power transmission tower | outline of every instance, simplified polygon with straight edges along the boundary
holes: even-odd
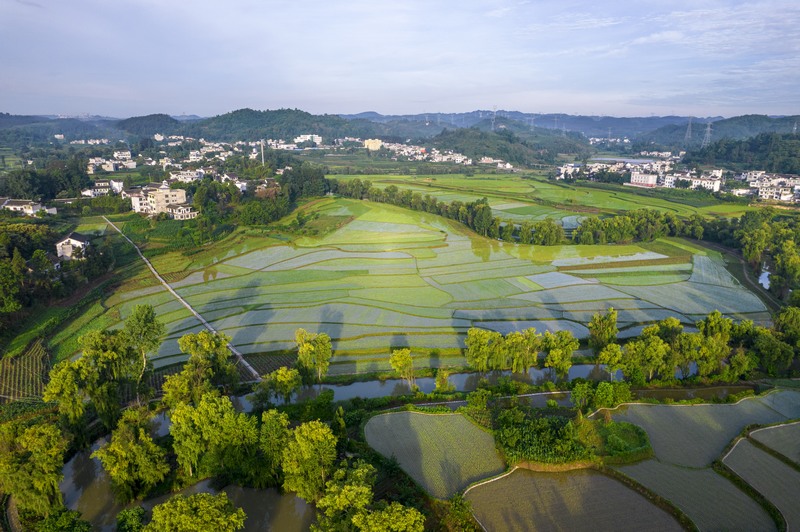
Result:
[[[711,142],[712,127],[712,123],[708,123],[706,129],[705,135],[701,145],[701,149],[703,149],[709,146]]]
[[[265,166],[264,147],[264,141],[262,138],[260,142],[261,148],[261,157],[262,167]]]
[[[497,108],[495,105],[493,108],[493,113],[491,121],[491,131],[494,131],[495,129],[495,123],[497,112]]]
[[[692,119],[690,116],[688,123],[686,132],[684,138],[684,147],[686,147],[691,143],[692,133]]]
[[[792,133],[793,131],[793,135],[796,135],[797,133],[797,122],[795,121],[794,123]]]
[[[608,130],[608,134],[607,139],[608,144],[612,143],[611,142],[611,129],[609,126]]]

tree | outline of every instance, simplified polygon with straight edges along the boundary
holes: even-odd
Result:
[[[47,516],[56,508],[61,506],[62,500],[59,484],[63,477],[62,470],[64,454],[67,448],[67,443],[58,428],[53,425],[41,424],[26,427],[19,423],[10,422],[0,425],[0,492],[12,495],[19,508],[33,512],[41,516]]]
[[[271,388],[275,393],[283,398],[284,404],[289,404],[291,397],[302,384],[302,380],[299,370],[292,368],[284,367],[279,368],[266,376],[266,380]]]
[[[332,354],[331,339],[326,333],[312,334],[301,328],[296,330],[295,335],[296,343],[298,350],[299,363],[306,368],[316,372],[319,383],[327,372]]]
[[[128,338],[132,347],[138,351],[141,357],[141,366],[137,380],[137,402],[140,403],[139,388],[148,365],[147,354],[158,349],[161,337],[165,334],[165,325],[158,320],[154,309],[151,304],[136,306],[131,314],[125,321],[123,330]]]
[[[212,385],[213,369],[209,360],[191,356],[184,366],[181,372],[166,376],[162,388],[163,396],[161,401],[171,409],[175,408],[178,403],[184,403],[197,405],[204,394],[214,392],[216,388]]]
[[[145,510],[140,506],[135,507],[122,510],[116,516],[117,532],[141,532],[144,527]]]
[[[617,311],[611,306],[605,314],[595,313],[588,326],[589,330],[589,344],[594,351],[595,355],[599,354],[606,346],[616,341],[618,332],[617,323]]]
[[[14,312],[20,309],[21,305],[17,297],[21,287],[22,275],[15,272],[10,260],[4,259],[0,261],[0,314]]]
[[[154,507],[151,522],[143,529],[147,532],[205,532],[211,530],[218,532],[233,532],[243,528],[246,517],[245,512],[240,508],[235,508],[224,491],[216,495],[205,493],[199,493],[188,496],[176,495],[164,503]]]
[[[796,349],[800,349],[800,308],[792,306],[788,306],[781,309],[781,310],[775,318],[775,330],[780,333],[784,341]]]
[[[145,496],[155,486],[165,478],[170,469],[166,459],[166,452],[156,445],[150,435],[150,415],[145,408],[126,410],[112,434],[111,442],[93,453],[91,457],[99,459],[108,475],[119,498],[124,502]]]
[[[413,360],[410,349],[406,348],[402,349],[394,350],[390,356],[390,365],[408,384],[410,389],[414,389],[414,373]]]
[[[207,366],[203,362],[210,365],[212,384],[227,386],[236,381],[237,375],[236,368],[230,360],[231,353],[228,346],[232,338],[222,333],[214,333],[204,330],[197,333],[183,335],[178,341],[181,351],[190,355],[190,361],[194,361],[200,368]]]
[[[359,514],[353,517],[353,522],[359,530],[374,532],[424,532],[425,517],[416,509],[404,506],[397,502],[392,502],[389,506],[382,510]]]
[[[479,372],[484,372],[488,370],[490,365],[490,359],[493,349],[497,348],[497,345],[502,338],[500,334],[493,331],[472,327],[467,332],[467,338],[465,342],[466,347],[465,356],[467,363],[474,369]]]
[[[505,338],[505,348],[510,359],[511,370],[515,373],[526,374],[532,366],[536,365],[541,342],[541,338],[533,327],[522,331],[515,331],[508,334]]]
[[[290,436],[288,415],[275,410],[269,410],[262,413],[259,442],[259,449],[261,453],[260,464],[265,485],[279,485],[281,480],[281,471],[282,453],[288,442]]]
[[[324,494],[316,504],[318,511],[318,529],[315,525],[314,530],[347,530],[351,529],[353,517],[367,511],[368,506],[373,503],[373,487],[376,477],[376,469],[371,465],[362,461],[358,461],[351,465],[344,463],[333,474],[331,479],[327,481]]]
[[[451,392],[455,390],[455,386],[449,382],[449,378],[450,372],[446,369],[440,367],[436,370],[435,385],[435,390],[440,393],[447,393]]]
[[[623,355],[621,345],[614,343],[609,343],[599,353],[597,357],[598,363],[606,365],[608,371],[610,375],[610,380],[613,380],[615,375],[618,370],[622,369],[623,365],[622,360]]]
[[[591,384],[587,382],[578,382],[571,390],[570,398],[574,406],[580,410],[582,410],[593,402],[594,396],[594,390]]]
[[[173,447],[178,465],[182,468],[185,476],[192,477],[197,470],[201,458],[206,451],[206,447],[201,430],[195,420],[195,408],[185,403],[178,403],[170,412],[171,427],[170,432],[173,438]]]
[[[36,524],[35,528],[36,532],[62,532],[66,531],[73,532],[92,532],[92,524],[82,519],[80,512],[66,509],[67,508],[60,508],[42,521]]]
[[[604,381],[597,384],[594,395],[594,404],[596,408],[606,408],[614,406],[614,387],[612,383]]]
[[[43,392],[43,401],[48,402],[57,402],[60,415],[71,425],[76,426],[83,418],[85,410],[84,394],[82,390],[82,385],[77,367],[74,363],[68,360],[63,360],[54,366],[50,373],[50,379]]]
[[[572,354],[579,346],[579,341],[567,330],[563,330],[553,334],[547,330],[542,338],[542,347],[547,352],[544,365],[555,370],[557,376],[562,379],[566,377],[572,365]]]
[[[302,498],[309,502],[317,502],[322,496],[336,456],[336,446],[337,440],[328,426],[319,421],[314,420],[300,425],[293,430],[288,443],[283,452],[282,466],[284,473],[284,489],[295,492]]]

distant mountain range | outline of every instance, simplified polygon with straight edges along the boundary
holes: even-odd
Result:
[[[123,119],[85,115],[79,117],[27,116],[0,113],[0,145],[15,146],[41,142],[52,142],[54,134],[64,134],[66,139],[100,137],[118,140],[152,136],[156,133],[175,134],[220,141],[253,140],[268,138],[290,140],[299,135],[312,133],[321,135],[325,141],[342,137],[379,138],[389,141],[412,141],[423,143],[446,131],[472,128],[491,133],[509,131],[534,150],[568,149],[571,154],[585,146],[587,137],[629,138],[633,141],[673,148],[701,146],[709,123],[712,142],[724,138],[736,140],[749,138],[762,133],[791,133],[800,116],[770,117],[763,115],[748,115],[726,119],[715,117],[702,118],[673,116],[653,117],[623,117],[556,114],[536,114],[502,110],[478,110],[465,113],[433,113],[409,115],[383,115],[373,112],[345,115],[315,115],[296,109],[265,110],[242,109],[213,117],[203,118],[196,115],[170,116],[164,113]],[[684,139],[691,119],[691,134],[688,143]],[[561,147],[553,144],[558,136]]]

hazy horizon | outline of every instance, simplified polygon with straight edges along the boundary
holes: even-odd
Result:
[[[335,2],[274,0],[256,4],[239,0],[223,4],[209,1],[177,2],[78,0],[66,3],[49,0],[7,0],[0,4],[0,16],[5,22],[0,41],[4,54],[4,75],[0,80],[0,111],[16,114],[99,115],[123,118],[158,113],[214,116],[242,108],[264,109],[297,108],[316,114],[354,114],[371,111],[386,114],[456,113],[496,108],[531,113],[555,113],[626,117],[667,116],[729,117],[746,114],[797,115],[800,107],[800,4],[786,0],[720,1],[653,0],[643,5],[622,5],[613,2],[491,1],[429,3],[413,0],[387,4],[357,0]]]

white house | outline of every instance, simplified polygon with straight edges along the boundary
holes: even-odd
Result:
[[[28,216],[35,216],[38,212],[43,211],[49,214],[56,214],[57,212],[56,208],[46,208],[39,203],[29,200],[2,198],[0,200],[0,208],[22,213]]]
[[[631,173],[630,187],[631,186],[647,188],[652,188],[656,187],[658,179],[658,175],[654,174],[644,173],[635,171]]]
[[[173,204],[167,205],[166,210],[167,214],[172,218],[176,220],[184,220],[193,219],[197,217],[199,213],[190,205],[186,203],[182,203],[180,204]]]
[[[89,237],[80,234],[76,232],[72,232],[66,237],[56,243],[57,257],[69,260],[76,258],[76,255],[79,249],[82,255],[84,249],[90,245],[90,241]]]

